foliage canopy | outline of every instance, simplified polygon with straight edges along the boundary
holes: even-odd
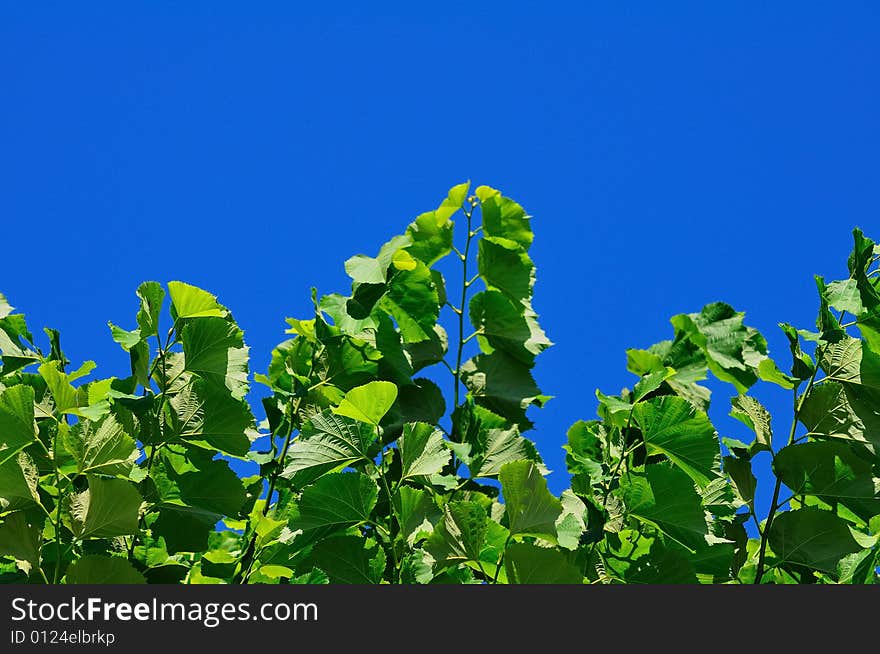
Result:
[[[313,314],[288,320],[287,339],[275,346],[267,372],[250,376],[248,348],[231,312],[211,293],[181,282],[141,284],[131,330],[110,323],[110,335],[130,357],[129,377],[97,378],[92,360],[73,368],[51,328],[41,349],[22,315],[0,294],[0,578],[7,582],[62,583],[877,583],[880,554],[880,248],[857,229],[847,279],[827,283],[817,277],[820,309],[815,331],[779,324],[790,344],[791,365],[782,370],[769,356],[765,337],[744,322],[744,314],[721,302],[672,318],[672,337],[645,349],[627,350],[627,367],[638,379],[616,396],[597,391],[598,419],[575,422],[564,445],[572,486],[558,498],[548,491],[542,457],[529,435],[534,411],[549,402],[531,374],[539,354],[551,345],[532,306],[536,269],[529,252],[533,239],[530,217],[518,203],[487,186],[460,184],[434,210],[422,214],[371,256],[358,254],[344,263],[352,282],[350,294],[312,295]],[[710,374],[732,387],[731,413],[754,434],[749,443],[720,437],[708,416],[710,391],[700,383]],[[783,447],[777,447],[768,412],[749,391],[757,384],[774,384],[792,393],[791,426]],[[768,516],[756,513],[753,458],[771,456],[775,486]],[[246,400],[252,380],[265,388],[259,424]],[[241,479],[228,464],[235,459],[259,464],[259,474]],[[754,522],[756,538],[747,536],[746,522]]]

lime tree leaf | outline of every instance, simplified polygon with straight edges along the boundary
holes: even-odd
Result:
[[[585,474],[597,479],[603,475],[602,463],[603,459],[601,434],[603,439],[605,438],[604,427],[599,421],[578,421],[571,426],[567,432],[567,443],[562,447],[566,452],[566,464],[569,471],[573,474]]]
[[[347,274],[353,279],[356,284],[384,284],[395,254],[402,248],[409,247],[413,243],[409,236],[400,235],[394,237],[381,247],[376,258],[363,255],[356,255],[347,260],[344,265]]]
[[[754,500],[757,481],[752,471],[751,462],[748,460],[726,455],[723,459],[724,469],[731,479],[740,499],[752,509],[754,509]]]
[[[28,514],[23,511],[17,511],[3,517],[0,523],[0,556],[8,556],[22,563],[24,572],[29,573],[33,566],[39,565],[42,523],[29,518]]]
[[[813,387],[805,398],[797,417],[807,428],[811,436],[860,441],[870,441],[880,445],[880,417],[875,410],[869,408],[861,413],[867,418],[873,420],[869,427],[855,411],[850,400],[856,395],[853,388],[846,388],[843,384],[833,381],[827,381]]]
[[[57,411],[63,413],[69,412],[77,407],[76,389],[70,384],[69,376],[59,370],[59,362],[55,361],[42,363],[38,368],[38,372],[45,381],[52,395],[55,405]]]
[[[386,292],[378,302],[380,308],[393,316],[398,325],[403,341],[408,344],[432,339],[434,326],[439,316],[439,294],[430,270],[425,264],[419,262],[412,270],[402,270],[396,273],[389,282]]]
[[[78,473],[93,473],[127,477],[141,453],[132,437],[126,433],[125,428],[112,413],[96,421],[82,420],[71,427],[62,440],[65,448],[75,458]]]
[[[304,425],[300,437],[291,444],[282,477],[289,479],[295,488],[301,488],[325,474],[339,470],[360,460],[370,462],[369,449],[377,436],[375,428],[367,424],[326,411],[315,415]]]
[[[641,429],[649,454],[664,454],[692,478],[699,486],[704,487],[717,475],[715,471],[720,455],[719,444],[715,430],[706,414],[698,410],[685,399],[674,396],[660,396],[635,405],[632,413],[634,421]]]
[[[880,561],[878,554],[870,549],[866,549],[862,551],[842,557],[838,565],[837,575],[839,584],[875,584],[874,580],[876,575],[875,569]]]
[[[880,480],[874,477],[871,461],[861,457],[845,441],[826,441],[790,445],[780,450],[772,462],[774,471],[786,486],[796,495],[813,495],[831,503],[838,501],[867,521],[874,516],[880,514]]]
[[[375,541],[356,536],[341,535],[329,537],[318,542],[314,547],[308,560],[308,564],[324,572],[332,583],[347,584],[376,584],[381,583],[386,564],[386,558],[383,550]]]
[[[471,460],[469,466],[473,477],[488,478],[493,478],[498,476],[503,466],[509,462],[525,460],[533,461],[543,469],[543,463],[533,443],[521,435],[515,426],[508,429],[488,429],[479,431],[476,439],[471,440]]]
[[[454,225],[450,219],[462,206],[466,200],[469,187],[469,182],[454,186],[450,191],[437,210],[420,214],[407,228],[406,234],[411,240],[411,244],[407,248],[410,254],[430,266],[450,252],[452,247]]]
[[[13,311],[14,307],[10,305],[5,295],[0,292],[0,319],[6,318]]]
[[[0,393],[0,464],[16,455],[21,449],[34,442],[37,437],[37,429],[34,417],[34,391],[30,386],[17,385],[3,389]]]
[[[0,353],[2,353],[3,366],[2,370],[3,374],[8,374],[42,360],[41,356],[26,346],[22,339],[33,344],[33,337],[29,331],[24,316],[20,314],[12,314],[0,319]]]
[[[68,585],[73,584],[81,585],[86,584],[112,584],[116,585],[125,584],[146,584],[145,578],[125,558],[97,555],[86,555],[76,561],[68,568],[65,580]]]
[[[377,426],[381,420],[389,410],[397,398],[398,392],[396,384],[385,381],[375,381],[349,390],[337,408],[332,410],[335,414]]]
[[[126,480],[116,479],[106,479],[88,474],[88,489],[71,497],[69,507],[72,529],[77,538],[106,538],[137,533],[138,528],[138,514],[142,499],[134,485]]]
[[[304,490],[298,502],[298,516],[291,521],[291,528],[305,531],[322,528],[343,529],[368,520],[378,498],[378,485],[366,475],[358,472],[345,472],[326,475]]]
[[[538,324],[535,313],[520,303],[515,303],[500,291],[488,290],[474,295],[470,302],[469,309],[472,324],[477,331],[479,343],[483,352],[490,353],[497,349],[502,350],[529,366],[533,364],[536,356],[553,344]]]
[[[125,351],[130,351],[143,341],[140,330],[138,329],[130,331],[125,330],[111,322],[108,322],[113,340],[119,344]]]
[[[707,533],[707,526],[701,498],[694,488],[693,480],[684,472],[677,468],[667,465],[655,464],[646,466],[644,473],[633,472],[620,478],[620,484],[624,503],[629,514],[645,522],[654,526],[673,540],[690,550],[695,551],[704,545]]]
[[[746,395],[740,395],[731,399],[731,410],[730,415],[749,427],[756,435],[756,446],[753,450],[763,449],[768,451],[772,450],[772,438],[771,415],[758,400]]]
[[[237,515],[245,501],[246,495],[242,482],[226,461],[214,460],[198,464],[198,468],[173,477],[179,489],[182,500],[190,505],[231,517]]]
[[[442,567],[468,561],[479,561],[481,552],[486,536],[488,518],[485,510],[479,503],[459,501],[447,504],[444,508],[443,518],[436,526],[423,547],[433,556],[437,566]]]
[[[830,306],[839,311],[844,311],[858,317],[863,313],[864,309],[861,299],[858,283],[855,279],[851,278],[845,280],[830,282],[824,290],[825,299]]]
[[[171,301],[171,312],[174,319],[198,318],[203,317],[218,317],[223,318],[228,315],[228,311],[217,302],[216,296],[194,286],[178,281],[172,281],[167,284]]]
[[[137,295],[141,302],[137,317],[138,330],[141,339],[145,340],[150,337],[158,335],[159,319],[165,297],[165,291],[159,283],[154,281],[148,281],[141,284],[137,290]]]
[[[430,494],[426,491],[408,486],[401,486],[394,495],[394,505],[400,520],[401,532],[406,540],[408,545],[412,546],[417,539],[430,534],[441,517],[441,513],[432,499]]]
[[[574,494],[570,489],[566,489],[561,496],[562,511],[556,522],[556,529],[558,537],[558,543],[561,547],[571,550],[577,549],[581,535],[587,530],[588,514],[587,508],[583,501]]]
[[[11,511],[28,508],[39,503],[39,496],[37,492],[39,473],[31,457],[24,452],[20,452],[14,457],[8,458],[0,466],[0,511]]]
[[[780,564],[797,564],[831,574],[836,572],[838,563],[843,557],[860,551],[862,547],[854,538],[846,521],[830,512],[812,507],[807,507],[796,510],[783,512],[777,515],[770,528],[769,545]]]
[[[535,278],[535,267],[528,255],[517,242],[500,237],[485,237],[479,240],[477,261],[479,273],[489,288],[498,290],[515,303],[528,302],[531,296]]]
[[[850,337],[844,337],[822,349],[819,359],[820,365],[830,379],[851,384],[859,384],[876,389],[880,389],[880,354],[875,353],[869,348],[864,346],[864,341]]]
[[[451,453],[445,446],[442,432],[431,425],[426,423],[406,423],[403,428],[403,435],[399,438],[397,443],[401,460],[401,480],[414,477],[438,474],[449,461]]]
[[[174,554],[180,552],[197,552],[204,551],[208,546],[209,535],[214,529],[216,523],[222,516],[212,513],[199,510],[193,510],[189,507],[172,505],[162,505],[159,510],[158,516],[151,526],[153,534],[164,539],[169,554]]]
[[[532,243],[534,236],[530,224],[530,217],[520,205],[512,200],[499,194],[486,197],[481,203],[482,223],[484,232],[487,237],[498,237],[516,242],[523,250],[528,250]]]
[[[693,584],[698,582],[690,561],[693,554],[677,548],[668,546],[658,537],[646,537],[631,529],[624,529],[613,537],[607,539],[603,545],[606,552],[603,558],[607,573],[613,578],[628,584]]]
[[[226,387],[235,399],[242,399],[248,393],[248,349],[243,342],[243,332],[234,324],[222,318],[211,317],[200,320],[192,321],[185,325],[181,335],[185,357],[184,370],[195,373],[205,380],[222,388]]]
[[[677,332],[685,335],[704,352],[708,366],[719,379],[733,384],[740,393],[745,393],[758,379],[758,365],[767,358],[767,345],[765,339],[754,329],[743,324],[744,313],[736,311],[727,304],[717,302],[705,306],[700,313],[683,314],[673,317],[671,321]],[[675,365],[667,364],[676,369]]]
[[[557,537],[556,522],[562,512],[562,503],[548,491],[546,481],[535,464],[530,461],[513,461],[502,466],[499,476],[501,483],[509,529],[512,536],[537,536],[556,543]]]
[[[231,397],[225,390],[221,391],[202,380],[196,379],[191,382],[169,401],[174,415],[174,429],[179,438],[201,446],[211,448],[233,456],[244,456],[250,450],[250,441],[245,432],[253,425],[253,417],[246,402]]]
[[[542,407],[550,398],[541,393],[528,367],[502,351],[496,351],[491,354],[478,355],[462,365],[462,380],[477,403],[506,418],[524,430],[532,426],[525,413],[526,408],[532,405]]]
[[[529,543],[513,543],[505,550],[504,561],[505,569],[509,583],[516,584],[583,584],[583,577],[579,570],[569,562],[568,558],[560,551],[552,549],[539,547]]]

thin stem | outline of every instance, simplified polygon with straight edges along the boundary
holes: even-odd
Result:
[[[765,572],[765,562],[766,550],[773,521],[776,513],[780,507],[779,499],[782,483],[781,477],[777,476],[769,511],[761,537],[758,561],[754,583],[759,585]],[[799,399],[797,393],[797,388],[794,389],[794,413],[787,446],[795,442],[799,416],[805,401],[814,385],[819,366],[817,365],[810,378],[806,389]],[[817,361],[820,359],[818,350],[816,356]],[[776,454],[772,453],[775,460]]]
[[[464,210],[467,222],[467,239],[465,245],[464,253],[459,253],[462,263],[462,284],[459,309],[456,313],[458,317],[458,330],[459,334],[454,375],[454,399],[453,408],[458,408],[460,399],[461,369],[464,346],[466,342],[464,332],[465,328],[464,311],[467,302],[468,278],[468,257],[474,233],[472,227],[473,205],[470,211]]]
[[[60,571],[62,558],[61,527],[61,512],[64,499],[64,496],[61,490],[60,472],[57,459],[58,455],[58,429],[56,428],[53,438],[53,452],[52,461],[54,469],[55,484],[58,495],[57,500],[54,525],[56,548],[56,562],[53,577],[53,584],[58,584],[60,577]]]
[[[496,570],[492,582],[493,585],[497,584],[498,579],[500,572],[501,566],[504,560],[507,548],[512,538],[513,537],[509,534],[506,539],[500,555],[496,564]]]

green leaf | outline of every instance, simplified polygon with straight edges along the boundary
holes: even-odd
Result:
[[[857,280],[852,278],[844,280],[832,282],[827,285],[824,292],[825,298],[829,305],[839,311],[845,311],[855,316],[860,316],[864,310]]]
[[[761,361],[766,359],[767,348],[765,340],[757,331],[743,324],[744,313],[736,311],[727,304],[717,302],[704,307],[700,313],[683,314],[673,317],[671,321],[677,332],[684,334],[704,352],[710,369],[719,379],[733,384],[742,394],[758,380],[758,367]],[[675,364],[667,364],[676,369]]]
[[[92,473],[127,477],[140,455],[140,451],[132,437],[125,432],[125,428],[113,414],[105,416],[98,421],[82,420],[73,426],[62,439],[65,449],[75,458],[77,465],[77,474]]]
[[[169,554],[174,554],[180,552],[197,552],[204,551],[208,546],[208,538],[220,516],[216,514],[192,510],[185,506],[163,505],[159,510],[159,516],[151,526],[153,534],[164,539]]]
[[[207,381],[229,391],[234,398],[243,399],[248,391],[248,349],[243,342],[243,332],[234,324],[222,318],[210,317],[193,321],[184,326],[181,336],[185,355],[185,363],[184,370],[195,373]]]
[[[38,369],[38,373],[43,377],[52,395],[56,410],[61,413],[74,413],[78,405],[77,401],[76,390],[70,382],[76,373],[68,375],[60,371],[58,361],[52,361],[41,364]],[[94,362],[87,362],[79,372],[83,371],[88,364],[94,369]]]
[[[439,316],[439,295],[430,269],[420,262],[411,270],[403,270],[396,273],[389,282],[387,290],[378,303],[378,307],[390,314],[395,320],[405,343],[415,343],[431,339],[434,333],[434,327]]]
[[[358,284],[384,284],[394,256],[400,249],[410,246],[412,242],[409,236],[396,236],[382,246],[376,258],[363,255],[356,255],[345,262],[346,273]]]
[[[159,283],[154,281],[148,281],[141,284],[137,290],[137,295],[142,303],[137,314],[138,331],[141,339],[145,340],[150,337],[158,335],[159,320],[165,296],[165,291]]]
[[[348,417],[356,420],[378,426],[381,420],[389,410],[397,398],[398,393],[397,386],[391,382],[381,381],[375,381],[364,385],[351,389],[337,407],[333,410],[335,414]]]
[[[5,295],[0,292],[0,319],[6,318],[12,312],[14,308],[9,303]]]
[[[502,351],[495,351],[495,353],[478,355],[462,365],[462,381],[479,404],[517,424],[523,432],[533,425],[526,417],[526,408],[532,405],[542,407],[550,398],[541,393],[528,367]]]
[[[368,424],[333,414],[329,410],[315,415],[304,425],[301,436],[290,445],[282,477],[289,479],[295,488],[301,488],[327,473],[339,470],[360,460],[370,461],[369,448],[377,437],[376,430]]]
[[[11,557],[22,564],[22,568],[27,574],[35,566],[39,565],[42,523],[30,518],[25,511],[17,511],[3,517],[0,526],[0,557],[5,556]]]
[[[731,479],[741,500],[751,508],[754,509],[754,500],[757,481],[753,473],[750,461],[736,457],[727,456],[723,458],[724,469]]]
[[[252,427],[253,419],[249,406],[243,400],[239,400],[201,380],[195,379],[169,401],[174,414],[174,430],[178,437],[200,446],[218,450],[226,454],[237,456],[244,456],[250,448],[250,441],[246,433]]]
[[[175,475],[174,479],[180,490],[180,496],[187,504],[223,515],[236,516],[244,503],[246,496],[245,490],[241,480],[224,460],[212,460],[199,464],[198,468],[193,468],[179,475]]]
[[[481,552],[486,535],[488,518],[485,509],[476,502],[457,501],[447,504],[444,508],[443,519],[438,523],[425,543],[425,548],[434,558],[438,566],[447,566],[466,561],[479,561]]]
[[[119,344],[125,351],[130,351],[143,341],[140,330],[138,329],[130,331],[125,330],[116,325],[111,322],[108,322],[113,340]]]
[[[136,533],[138,529],[138,514],[142,499],[134,485],[126,480],[116,479],[105,479],[92,475],[87,475],[89,489],[71,496],[69,508],[73,532],[79,538],[108,538]]]
[[[633,529],[625,529],[603,542],[605,571],[613,578],[626,584],[693,584],[698,582],[691,563],[693,554],[666,544],[658,537],[643,536]]]
[[[479,431],[477,439],[472,441],[471,460],[469,467],[473,477],[486,478],[493,478],[498,476],[503,466],[509,462],[525,460],[531,461],[540,466],[543,472],[543,465],[540,457],[533,443],[521,435],[515,426],[508,429],[488,429]]]
[[[16,457],[7,458],[0,466],[0,512],[11,511],[28,508],[39,503],[39,496],[37,492],[39,473],[33,460],[24,452],[19,452]]]
[[[407,249],[411,255],[419,259],[429,266],[433,265],[436,261],[445,256],[451,251],[453,238],[453,224],[450,220],[451,216],[460,209],[466,198],[469,184],[465,183],[453,187],[437,210],[421,214],[407,228],[406,235],[411,239],[412,243]]]
[[[471,323],[477,331],[481,350],[487,354],[500,349],[529,366],[533,365],[535,357],[553,344],[538,324],[536,314],[520,303],[515,303],[499,291],[489,290],[474,295],[469,306]]]
[[[633,409],[633,419],[640,428],[646,443],[649,454],[664,454],[691,477],[699,486],[704,487],[717,475],[716,470],[720,454],[718,439],[714,428],[706,414],[698,410],[685,400],[674,396],[660,396],[635,405]]]
[[[16,385],[0,390],[0,464],[13,457],[22,449],[36,440],[37,436],[37,429],[34,417],[34,391],[30,386]]]
[[[228,315],[228,311],[217,302],[216,296],[194,286],[178,281],[172,281],[167,284],[171,301],[171,310],[172,316],[175,320],[179,319],[209,317],[218,317],[223,318]]]
[[[583,584],[583,577],[576,567],[571,564],[565,555],[556,550],[539,547],[529,543],[513,543],[506,549],[504,559],[505,569],[509,583],[516,584]]]
[[[376,584],[381,583],[386,564],[385,554],[381,547],[372,540],[356,536],[341,535],[327,538],[317,542],[307,563],[321,570],[329,577],[331,583],[348,584]]]
[[[603,464],[602,442],[600,438],[600,434],[605,438],[605,428],[599,421],[578,421],[571,426],[567,432],[567,444],[562,446],[566,453],[566,464],[569,471],[573,474],[585,473],[592,478],[600,478],[603,474],[602,462]]]
[[[657,464],[646,466],[644,473],[632,472],[620,478],[620,484],[624,503],[629,514],[653,526],[689,550],[694,551],[705,545],[707,526],[701,498],[694,488],[693,480],[684,472],[677,468],[668,465]]]
[[[479,240],[477,261],[479,273],[489,288],[498,290],[515,303],[527,302],[531,298],[535,277],[534,265],[526,252],[514,241],[496,237],[485,237]]]
[[[326,528],[343,529],[369,520],[372,511],[376,504],[378,496],[378,485],[366,475],[358,472],[345,472],[326,475],[304,490],[298,502],[298,516],[290,522],[293,529],[309,530]]]
[[[555,543],[557,539],[556,521],[562,512],[562,503],[548,491],[546,481],[535,464],[530,461],[513,461],[502,466],[499,476],[501,483],[509,529],[512,536],[534,536],[544,538]]]
[[[403,428],[403,434],[397,441],[401,462],[401,480],[414,477],[425,476],[439,473],[449,461],[451,453],[445,446],[442,432],[429,424],[423,423],[406,423]]]
[[[485,235],[489,237],[500,237],[517,243],[525,250],[529,249],[534,237],[530,224],[530,218],[522,207],[514,201],[499,194],[486,197],[481,203],[482,223]]]
[[[769,538],[770,547],[780,564],[797,564],[835,575],[839,561],[846,555],[859,552],[862,548],[855,540],[846,521],[830,512],[812,507],[807,507],[796,510],[783,512],[776,516],[770,529]]]
[[[67,584],[111,584],[115,585],[132,584],[146,584],[145,579],[125,558],[96,555],[85,555],[68,568],[65,579]]]
[[[798,414],[798,418],[807,428],[812,436],[860,441],[869,441],[880,445],[880,416],[870,409],[862,412],[868,420],[873,418],[873,422],[866,425],[861,416],[855,412],[851,400],[857,398],[853,388],[847,388],[842,384],[831,380],[813,387],[804,401]]]
[[[746,395],[740,395],[731,399],[732,408],[730,415],[749,427],[756,435],[756,446],[753,446],[753,451],[758,449],[772,451],[772,436],[771,415],[758,400]]]
[[[880,514],[880,480],[874,477],[871,461],[858,455],[848,443],[841,441],[827,441],[789,445],[778,452],[773,462],[774,472],[795,495],[813,495],[830,503],[839,502],[867,521],[875,515]]]
[[[581,535],[586,531],[588,519],[588,511],[584,502],[573,493],[570,489],[566,489],[561,496],[562,511],[556,522],[556,529],[558,537],[558,542],[561,547],[572,550],[576,549],[579,543]]]
[[[442,515],[427,491],[407,486],[401,486],[394,495],[394,505],[400,520],[401,532],[410,547],[421,537],[430,535]]]

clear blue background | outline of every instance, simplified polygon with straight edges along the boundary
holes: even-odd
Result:
[[[854,224],[878,235],[880,18],[877,3],[697,3],[558,4],[423,3],[368,10],[335,2],[327,13],[303,13],[289,3],[3,3],[0,14],[0,288],[35,326],[57,326],[71,359],[96,358],[102,375],[127,375],[127,357],[110,339],[106,320],[134,327],[135,288],[143,279],[182,279],[217,292],[245,329],[256,372],[265,369],[271,347],[283,337],[283,317],[308,315],[310,285],[324,293],[349,290],[341,262],[356,252],[372,253],[419,212],[435,207],[449,186],[465,179],[502,188],[535,215],[536,306],[555,346],[540,358],[536,378],[555,399],[534,417],[539,428],[532,434],[552,469],[551,486],[558,493],[567,483],[561,446],[569,424],[595,415],[594,388],[614,393],[634,380],[625,370],[625,347],[644,347],[671,334],[668,317],[722,299],[745,311],[787,368],[787,350],[775,324],[782,319],[809,328],[817,305],[812,275],[843,276]],[[723,435],[748,439],[744,426],[726,417],[731,389],[717,385],[712,416]],[[769,389],[759,396],[781,416],[775,427],[784,441],[790,418],[790,396]]]

